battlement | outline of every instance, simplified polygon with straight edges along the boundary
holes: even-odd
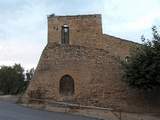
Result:
[[[101,16],[100,14],[82,15],[77,15],[61,16],[57,16],[54,14],[48,16],[48,41],[50,44],[53,43],[60,43],[58,44],[64,43],[65,35],[67,34],[67,39],[68,39],[67,43],[70,44],[79,45],[88,44],[93,44],[95,40],[95,39],[100,38],[98,37],[102,35],[102,27]],[[67,30],[68,33],[63,32],[63,30]],[[65,27],[63,26],[67,26],[67,29]]]

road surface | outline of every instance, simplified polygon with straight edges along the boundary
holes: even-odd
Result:
[[[48,112],[47,111],[35,110],[30,108],[26,108],[22,106],[9,102],[1,102],[0,100],[0,120],[96,120],[98,119],[85,117],[73,115],[65,113]]]

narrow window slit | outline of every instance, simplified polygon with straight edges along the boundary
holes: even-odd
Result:
[[[61,43],[64,44],[69,44],[69,29],[68,25],[64,25],[62,26],[61,35]]]

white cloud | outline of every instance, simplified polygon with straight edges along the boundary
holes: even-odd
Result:
[[[150,29],[151,29],[152,25],[157,25],[160,20],[160,2],[159,2],[156,0],[133,0],[135,1],[123,0],[124,1],[119,0],[113,1],[115,0],[105,0],[105,5],[103,13],[103,24],[104,32],[108,34],[114,35],[119,37],[136,41],[139,41],[140,36],[144,33],[149,33]]]
[[[30,45],[27,41],[23,41],[19,42],[21,41],[16,42],[12,41],[9,41],[5,42],[1,42],[0,47],[1,54],[0,59],[0,64],[2,65],[6,64],[4,65],[12,65],[16,63],[20,63],[21,64],[26,68],[36,67],[37,64],[42,51],[44,47],[45,46],[41,44],[37,44],[37,42],[32,42]]]
[[[156,11],[146,15],[147,16],[143,16],[135,19],[136,20],[130,21],[129,21],[125,23],[124,22],[118,25],[119,26],[114,26],[112,27],[114,31],[115,31],[119,32],[123,30],[124,31],[131,31],[135,32],[136,31],[140,31],[140,30],[142,31],[146,29],[149,29],[156,23],[154,22],[158,19],[160,19],[160,15],[159,12],[160,14],[160,9],[156,10]]]
[[[126,29],[130,30],[134,30],[134,31],[138,30],[142,30],[147,29],[153,26],[156,20],[156,19],[160,18],[160,13],[159,15],[160,11],[160,10],[158,10],[146,16],[141,17],[136,20],[132,22],[127,23],[126,25]]]

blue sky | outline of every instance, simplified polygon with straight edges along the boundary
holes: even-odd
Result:
[[[103,26],[103,32],[107,34],[115,36],[137,42],[140,42],[140,36],[143,34],[148,37],[151,37],[151,27],[154,25],[160,25],[160,0],[99,0],[40,0],[6,0],[2,1],[2,0],[0,2],[0,49],[1,53],[0,58],[0,65],[11,65],[15,63],[20,63],[26,68],[35,67],[37,64],[42,51],[47,42],[47,15],[54,13],[57,15],[64,15],[87,14],[92,14],[97,13],[102,14],[103,22],[102,20]]]

